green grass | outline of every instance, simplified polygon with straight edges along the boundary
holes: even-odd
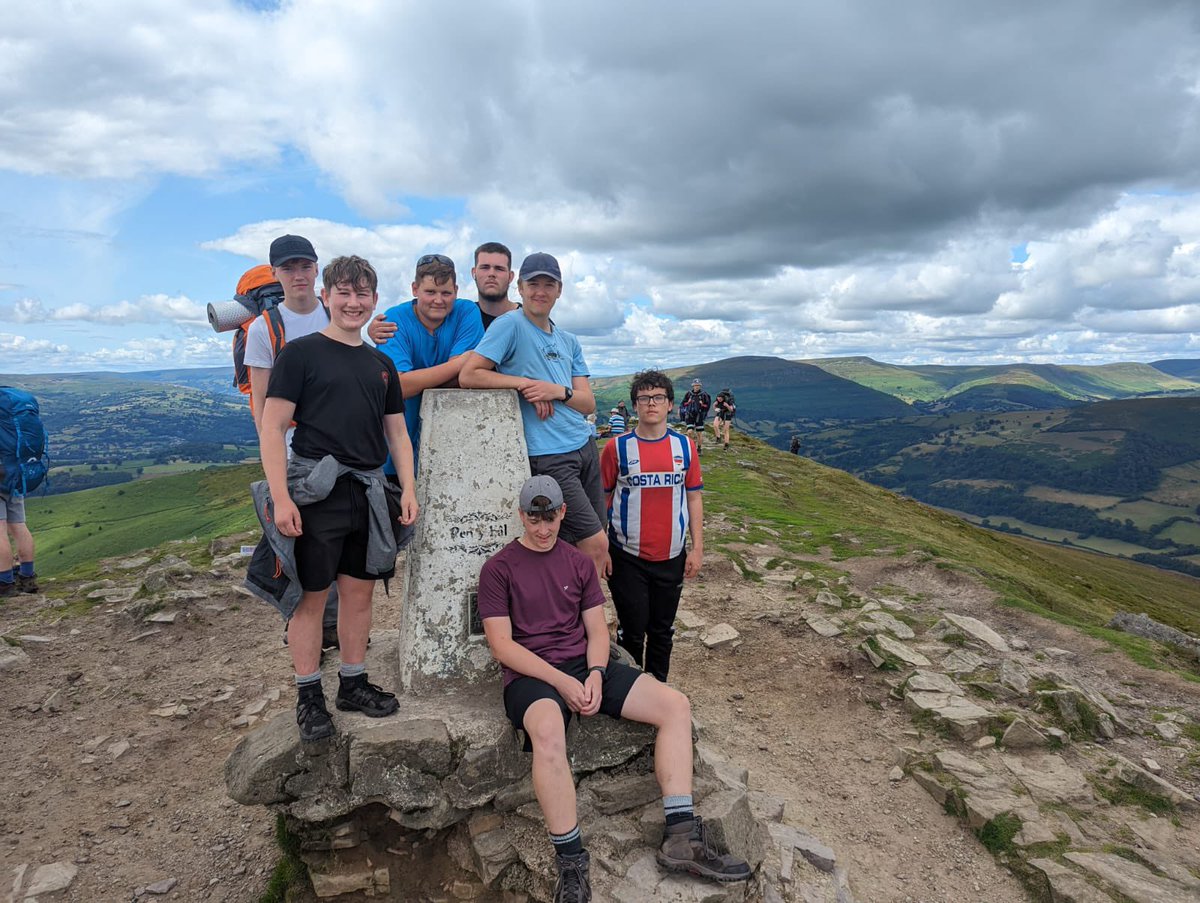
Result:
[[[1021,818],[1015,814],[1006,812],[996,816],[987,822],[979,829],[978,834],[981,843],[993,854],[1009,853],[1014,850],[1013,839],[1023,826]]]
[[[1128,561],[984,530],[962,520],[801,457],[787,455],[745,435],[738,435],[732,448],[704,456],[706,513],[722,515],[742,529],[708,534],[707,552],[734,557],[730,544],[763,543],[784,556],[817,556],[826,548],[835,560],[867,555],[875,549],[891,549],[890,555],[912,555],[978,579],[996,592],[1001,602],[1080,629],[1148,666],[1176,670],[1200,680],[1195,664],[1173,656],[1156,643],[1105,628],[1116,610],[1146,612],[1150,617],[1190,633],[1200,633],[1200,584],[1194,579]],[[780,536],[768,534],[760,525],[771,526]]]
[[[1109,802],[1115,805],[1138,806],[1157,816],[1162,816],[1174,813],[1175,805],[1165,797],[1119,781],[1111,781],[1094,778],[1092,783],[1098,793]]]
[[[279,813],[276,817],[275,837],[282,854],[271,876],[266,890],[259,899],[259,903],[287,903],[289,889],[307,882],[307,867],[300,858],[300,838],[288,830],[284,816]]]
[[[45,577],[88,576],[96,559],[130,554],[168,541],[196,536],[205,539],[247,530],[257,524],[250,498],[248,484],[262,476],[258,464],[218,468],[51,496],[31,496],[27,501],[27,516],[37,544],[36,559],[39,573]]]

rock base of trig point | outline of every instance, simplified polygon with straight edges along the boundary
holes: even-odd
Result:
[[[229,794],[244,805],[263,805],[284,815],[289,829],[299,837],[317,897],[336,900],[455,901],[518,903],[549,900],[554,886],[553,855],[530,779],[531,760],[503,714],[499,679],[439,697],[401,696],[398,714],[378,720],[332,708],[334,685],[326,687],[338,734],[331,740],[301,745],[292,712],[284,712],[245,737],[228,759],[224,771]],[[757,867],[753,880],[724,886],[662,871],[652,859],[664,829],[661,798],[653,772],[653,728],[600,716],[572,721],[567,742],[578,787],[580,823],[590,852],[596,901],[795,901],[815,899],[818,888],[827,885],[833,903],[839,880],[809,867],[779,839],[785,808],[782,800],[747,789],[747,774],[701,743],[695,756],[697,809],[714,835]],[[395,654],[397,633],[380,631],[373,636],[371,659],[385,661]],[[392,678],[380,671],[381,683]]]

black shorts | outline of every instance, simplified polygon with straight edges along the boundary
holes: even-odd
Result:
[[[707,414],[707,412],[694,412],[690,411],[684,414],[683,419],[684,424],[690,427],[703,428]]]
[[[302,522],[302,534],[296,538],[295,547],[297,572],[302,589],[307,592],[325,591],[340,573],[363,580],[387,579],[394,576],[394,568],[382,574],[371,574],[365,569],[369,530],[369,511],[365,484],[348,475],[337,481],[329,495],[323,500],[299,508]]]
[[[524,731],[523,717],[533,703],[541,699],[551,699],[557,702],[562,713],[565,727],[573,714],[559,693],[547,683],[537,678],[526,676],[519,676],[504,689],[505,712],[516,730]],[[599,711],[613,718],[619,718],[627,697],[637,679],[643,675],[642,671],[618,661],[609,660],[602,684],[602,693]],[[582,682],[586,681],[588,674],[586,655],[576,657],[556,666],[558,670],[575,677]],[[526,734],[524,749],[528,752],[532,749],[530,741]]]
[[[560,486],[567,509],[560,532],[560,539],[573,544],[603,531],[605,514],[601,484],[599,458],[595,442],[590,438],[582,447],[572,452],[529,457],[531,475],[550,475]]]

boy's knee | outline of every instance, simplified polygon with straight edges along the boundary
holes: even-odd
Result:
[[[542,717],[527,720],[525,728],[528,734],[535,753],[541,756],[557,758],[566,756],[566,746],[565,727],[562,720],[560,711],[556,706],[554,711]]]
[[[691,707],[689,698],[680,691],[671,688],[671,696],[668,706],[671,716],[675,719],[684,720],[690,723],[691,719]]]

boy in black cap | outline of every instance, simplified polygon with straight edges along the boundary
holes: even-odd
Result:
[[[583,848],[578,823],[575,788],[566,752],[566,726],[572,712],[587,718],[598,713],[654,725],[658,730],[655,748],[655,772],[662,790],[666,827],[657,858],[663,867],[725,882],[745,880],[752,873],[746,862],[721,850],[693,810],[691,716],[689,700],[680,692],[628,665],[609,661],[609,637],[598,576],[589,558],[557,537],[567,510],[559,484],[547,475],[527,479],[519,495],[519,513],[525,532],[486,562],[479,577],[478,608],[492,655],[503,667],[505,711],[516,729],[523,730],[533,754],[532,781],[555,851],[559,876],[553,900],[557,902],[591,900],[588,852]]]
[[[336,708],[379,718],[399,708],[395,696],[368,682],[364,664],[371,623],[371,601],[375,580],[393,575],[397,547],[392,518],[408,526],[417,517],[412,450],[406,428],[400,381],[393,362],[380,351],[364,344],[361,335],[377,304],[377,276],[368,262],[358,257],[340,257],[324,269],[324,299],[330,310],[330,323],[323,331],[290,342],[280,353],[272,372],[263,413],[262,457],[273,506],[273,523],[281,534],[295,539],[295,569],[303,594],[291,615],[290,644],[298,691],[297,718],[302,742],[330,737],[336,731],[325,704],[319,667],[322,611],[327,589],[336,577],[341,598],[338,626],[341,652],[340,680]],[[389,450],[399,474],[400,498],[389,506],[390,487],[381,470]],[[297,423],[290,463],[285,455],[284,434],[293,418]]]

